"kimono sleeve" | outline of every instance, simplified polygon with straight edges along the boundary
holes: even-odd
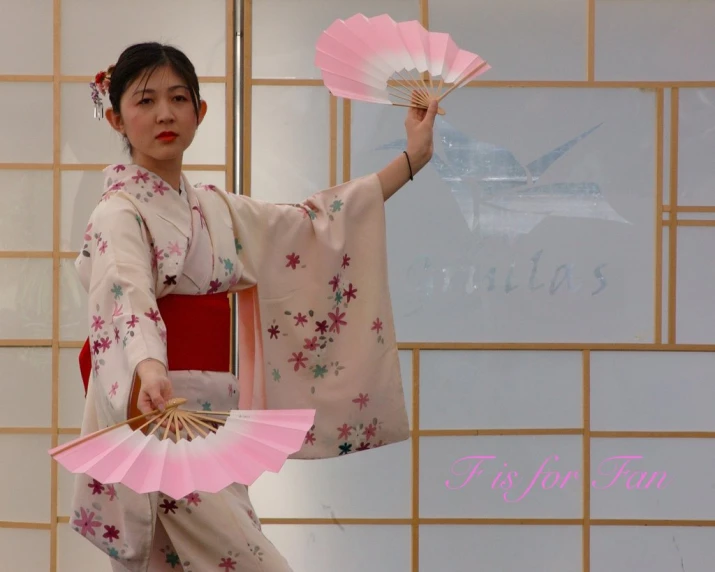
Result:
[[[306,437],[305,446],[294,458],[326,458],[408,439],[409,432],[388,283],[384,197],[378,175],[372,174],[314,194],[302,204],[276,205],[229,194],[229,199],[242,275],[236,289],[239,296],[239,408],[268,409],[315,408],[315,425]]]
[[[85,235],[85,243],[75,265],[84,286],[88,293],[88,315],[89,339],[92,356],[92,381],[108,414],[116,423],[126,419],[136,366],[142,361],[151,358],[167,364],[166,333],[156,304],[153,250],[145,224],[132,202],[115,194],[97,206],[91,217]]]

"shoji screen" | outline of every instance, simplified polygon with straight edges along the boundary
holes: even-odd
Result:
[[[224,0],[171,0],[107,2],[80,0],[2,0],[0,23],[0,101],[3,111],[0,145],[0,383],[4,394],[0,402],[0,568],[4,572],[27,571],[94,572],[109,570],[109,560],[70,530],[71,476],[52,462],[46,452],[51,446],[72,438],[79,433],[84,397],[77,364],[77,354],[87,334],[85,293],[76,280],[73,265],[89,216],[101,193],[105,165],[126,159],[119,139],[105,122],[95,121],[88,84],[97,72],[114,62],[124,47],[138,41],[156,40],[178,45],[192,59],[200,76],[202,95],[208,102],[209,112],[185,158],[190,178],[234,190],[234,1]]]
[[[433,30],[451,33],[459,46],[485,56],[494,69],[445,100],[446,115],[438,120],[434,160],[419,176],[387,204],[391,290],[413,430],[412,442],[324,462],[290,462],[282,474],[261,479],[252,494],[269,536],[282,548],[297,572],[385,570],[423,572],[482,570],[604,571],[710,569],[715,543],[712,496],[713,378],[714,342],[711,247],[714,238],[715,56],[710,30],[715,19],[715,3],[695,0],[382,0],[245,0],[244,5],[243,189],[258,199],[298,201],[317,190],[379,169],[402,149],[404,110],[332,98],[313,63],[315,41],[333,19],[387,13],[396,20],[417,19]],[[615,456],[633,456],[614,485],[607,487],[622,463]],[[467,480],[478,456],[485,456],[480,473]]]

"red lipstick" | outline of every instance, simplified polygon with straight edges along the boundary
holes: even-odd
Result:
[[[174,132],[170,131],[165,131],[157,135],[156,139],[158,139],[162,141],[166,141],[170,142],[174,140],[178,137],[178,134]]]

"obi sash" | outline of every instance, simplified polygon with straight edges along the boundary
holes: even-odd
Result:
[[[158,308],[167,331],[167,351],[168,369],[172,371],[189,370],[229,372],[231,363],[230,335],[231,331],[231,314],[228,293],[223,293],[200,295],[180,295],[170,294],[157,300]],[[79,364],[86,396],[92,368],[90,341],[88,337],[79,355]]]

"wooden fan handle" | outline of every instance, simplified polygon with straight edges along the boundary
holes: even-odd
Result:
[[[415,105],[399,103],[392,102],[393,107],[394,106],[405,107],[411,107],[419,109],[425,109],[427,108],[423,105],[417,104]],[[438,107],[437,115],[445,115],[446,113],[444,109],[440,107]]]
[[[63,452],[89,440],[97,437],[122,426],[127,425],[131,427],[139,422],[139,430],[155,421],[160,421],[166,415],[166,411],[162,413],[156,410],[149,413],[137,415],[138,416],[94,432],[69,442],[62,446],[57,447],[55,451],[57,453]],[[150,417],[153,419],[146,421]]]
[[[129,400],[128,409],[128,419],[130,420],[128,424],[131,429],[136,431],[144,426],[143,419],[143,415],[138,407],[138,399],[141,389],[141,380],[140,375],[136,374]],[[187,402],[186,398],[172,398],[166,405],[166,409],[175,408]]]

